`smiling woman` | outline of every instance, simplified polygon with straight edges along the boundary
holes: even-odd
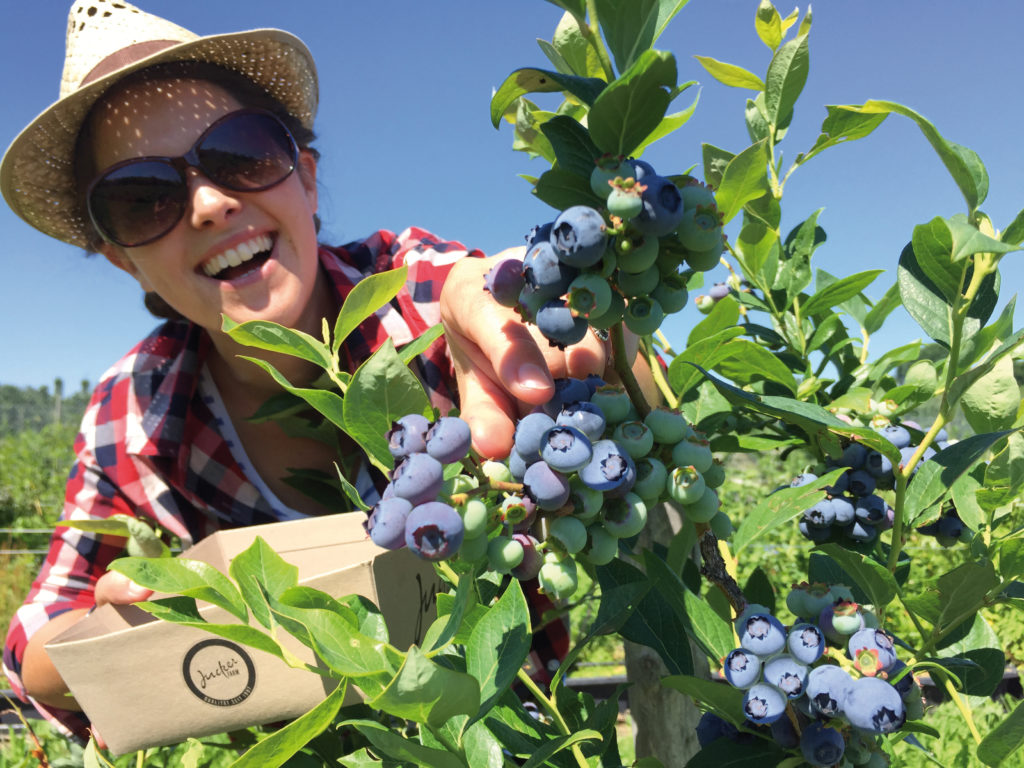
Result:
[[[222,321],[267,320],[316,335],[357,283],[372,272],[407,267],[407,281],[395,300],[364,321],[340,350],[351,371],[387,340],[407,344],[443,318],[452,332],[417,357],[412,366],[442,416],[461,398],[462,413],[472,426],[477,450],[486,455],[505,455],[512,439],[506,428],[519,411],[547,401],[554,389],[552,377],[605,372],[605,347],[593,337],[567,351],[541,350],[512,310],[494,304],[482,289],[483,255],[414,227],[397,234],[382,229],[341,247],[318,243],[318,154],[309,146],[318,103],[317,72],[305,44],[287,32],[267,29],[202,37],[120,1],[78,0],[70,10],[62,97],[32,122],[11,145],[0,167],[0,188],[13,211],[35,228],[64,242],[94,250],[132,277],[169,318],[103,374],[83,421],[66,495],[64,519],[103,519],[119,513],[141,517],[187,545],[218,529],[292,519],[347,508],[340,491],[336,503],[305,495],[287,477],[295,469],[333,479],[338,461],[366,502],[374,502],[385,481],[344,438],[317,439],[285,429],[276,421],[253,422],[248,417],[279,390],[274,380],[239,355],[253,353],[222,330]],[[53,538],[43,570],[10,627],[3,668],[17,692],[70,731],[84,736],[86,725],[44,650],[45,643],[98,604],[136,602],[150,594],[106,567],[122,550],[124,539],[62,527]],[[296,386],[311,387],[320,369],[298,358],[267,352],[262,356]],[[562,647],[556,622],[546,647]]]

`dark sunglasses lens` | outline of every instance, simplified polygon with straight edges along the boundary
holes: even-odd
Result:
[[[294,170],[296,159],[295,145],[287,129],[270,114],[242,113],[213,127],[196,149],[201,169],[215,183],[236,191],[262,190],[281,182]]]
[[[89,212],[101,233],[115,242],[124,246],[138,245],[156,239],[172,229],[180,219],[185,209],[187,188],[178,171],[168,163],[157,161],[143,161],[116,168],[106,174],[93,186],[89,198]]]

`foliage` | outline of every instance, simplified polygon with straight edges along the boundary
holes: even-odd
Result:
[[[68,424],[77,426],[80,421],[90,397],[89,383],[83,379],[78,392],[65,397],[62,379],[55,379],[53,394],[46,385],[38,388],[12,386],[0,384],[0,438],[26,431],[34,431],[51,424]]]

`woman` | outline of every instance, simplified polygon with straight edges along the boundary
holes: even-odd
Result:
[[[514,415],[552,395],[552,377],[603,371],[605,348],[593,338],[563,355],[537,345],[512,312],[495,305],[481,289],[485,259],[463,259],[467,250],[418,229],[378,233],[335,249],[317,243],[317,153],[309,147],[317,104],[317,74],[309,52],[297,38],[274,29],[201,37],[121,1],[81,0],[71,7],[61,98],[27,127],[9,148],[0,168],[0,187],[13,210],[34,227],[65,242],[95,250],[140,282],[152,310],[170,319],[103,375],[82,423],[63,516],[78,519],[124,513],[145,517],[187,545],[219,528],[262,523],[330,511],[283,480],[291,466],[333,472],[333,462],[352,456],[352,446],[333,446],[247,418],[279,388],[257,367],[236,355],[254,355],[221,332],[221,314],[235,321],[266,319],[319,336],[322,317],[333,318],[355,282],[374,271],[407,265],[410,281],[395,301],[361,326],[345,346],[346,362],[354,367],[389,337],[401,345],[443,318],[448,331],[413,366],[443,413],[455,400],[456,383],[477,450],[490,457],[508,454]],[[124,542],[61,527],[25,604],[12,623],[4,655],[5,672],[19,694],[71,731],[83,736],[85,724],[42,646],[98,604],[138,602],[150,593],[105,568]],[[297,385],[310,384],[318,372],[299,360],[266,353],[265,357]],[[376,489],[364,468],[357,487],[370,499]]]

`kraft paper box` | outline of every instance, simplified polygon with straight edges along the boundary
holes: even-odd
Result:
[[[292,668],[273,655],[237,644],[198,629],[159,621],[138,607],[104,605],[49,642],[45,647],[65,682],[112,752],[119,754],[255,725],[292,719],[311,709],[329,693],[335,681],[306,670]],[[363,530],[364,513],[356,512],[216,532],[182,553],[182,557],[206,561],[225,574],[232,558],[246,549],[258,534],[286,561],[298,567],[299,583],[338,597],[356,593],[374,601],[386,619],[392,644],[403,650],[420,641],[436,614],[435,595],[442,586],[431,565],[406,549],[390,551],[375,546]],[[237,623],[237,619],[216,606],[200,602],[200,613],[210,623]],[[283,632],[281,642],[305,663],[317,664],[313,652]],[[350,688],[345,704],[359,702],[358,692]]]

